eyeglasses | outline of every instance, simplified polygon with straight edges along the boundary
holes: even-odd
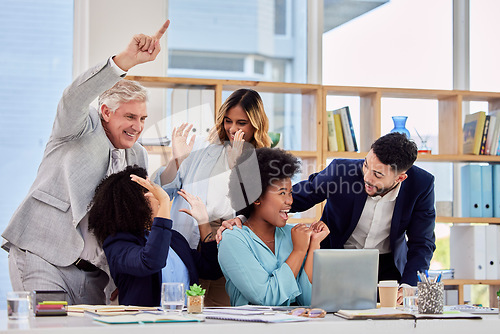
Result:
[[[291,310],[288,314],[290,315],[307,317],[314,318],[324,318],[327,312],[325,310],[318,308],[308,309],[310,308],[298,308]]]

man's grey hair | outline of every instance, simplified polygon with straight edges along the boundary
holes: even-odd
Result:
[[[135,81],[127,80],[123,79],[118,82],[112,87],[100,95],[98,100],[99,108],[100,113],[102,105],[106,105],[113,113],[119,108],[121,104],[133,101],[144,102],[148,102],[148,94],[146,89],[139,83]]]

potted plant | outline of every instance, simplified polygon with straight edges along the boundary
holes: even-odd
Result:
[[[206,290],[201,287],[201,286],[197,284],[192,284],[194,285],[191,285],[189,290],[186,290],[187,300],[187,309],[188,313],[202,313],[204,304],[204,295]]]
[[[497,302],[498,302],[497,306],[499,309],[499,318],[500,316],[500,289],[496,292],[497,296]]]

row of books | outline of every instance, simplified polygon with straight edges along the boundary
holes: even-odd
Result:
[[[356,152],[358,149],[351,117],[349,107],[348,106],[334,110],[328,110],[327,113],[328,139],[328,147],[329,151],[349,151]]]
[[[475,113],[466,115],[463,130],[464,141],[463,144],[463,154],[488,155],[500,155],[500,110],[494,111],[487,114],[483,110]]]
[[[486,165],[470,164],[462,167],[461,171],[462,217],[500,217],[500,165]]]

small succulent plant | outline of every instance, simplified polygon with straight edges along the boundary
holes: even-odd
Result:
[[[189,290],[186,290],[186,295],[189,296],[202,296],[204,295],[206,290],[201,287],[201,286],[197,284],[192,284],[194,285],[191,285]]]

